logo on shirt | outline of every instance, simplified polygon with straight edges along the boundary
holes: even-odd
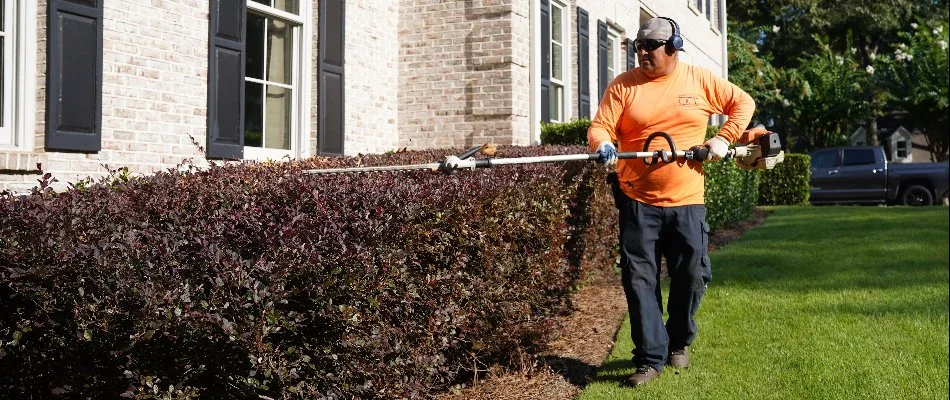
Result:
[[[686,108],[693,108],[698,106],[699,100],[698,96],[688,95],[681,95],[677,97],[679,107]]]

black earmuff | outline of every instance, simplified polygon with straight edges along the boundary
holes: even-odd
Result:
[[[672,36],[667,40],[667,49],[671,49],[675,51],[682,50],[683,48],[683,40],[680,34],[680,30],[678,25],[673,19],[666,17],[658,17],[667,20],[670,22],[673,30]]]

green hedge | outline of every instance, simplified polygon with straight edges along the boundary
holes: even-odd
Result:
[[[542,144],[551,145],[578,145],[587,146],[587,131],[591,122],[587,117],[562,123],[541,123],[541,138]]]
[[[758,191],[759,175],[756,170],[749,171],[738,168],[733,160],[715,162],[707,162],[702,165],[706,176],[705,189],[705,201],[707,209],[707,221],[712,232],[724,225],[748,219],[757,203],[758,199]]]
[[[761,170],[759,189],[759,205],[809,205],[810,175],[810,159],[808,155],[802,154],[786,154],[784,161],[771,170]]]

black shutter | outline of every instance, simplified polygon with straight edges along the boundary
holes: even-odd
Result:
[[[45,147],[50,150],[97,152],[101,149],[102,71],[103,6],[102,0],[48,0],[47,127]]]
[[[590,118],[590,100],[589,77],[589,19],[588,12],[582,8],[577,7],[578,17],[578,90],[579,94],[578,109],[578,118]]]
[[[550,48],[551,46],[550,33],[551,29],[550,24],[550,0],[541,0],[540,10],[541,14],[540,18],[541,38],[541,118],[542,122],[550,122],[550,102],[551,80],[550,82],[551,60]]]
[[[343,0],[319,1],[319,55],[318,146],[317,150],[318,154],[342,155],[344,151],[344,122],[345,118],[344,99],[345,90],[344,59],[345,9]]]
[[[208,103],[208,139],[207,158],[218,158],[239,159],[243,158],[243,117],[245,89],[244,81],[245,69],[244,49],[245,45],[246,0],[211,0],[210,17]]]
[[[604,95],[609,82],[607,68],[607,59],[608,35],[607,24],[603,21],[598,21],[598,71],[599,93],[599,98],[602,99]]]
[[[634,40],[631,38],[626,39],[626,66],[628,70],[632,69],[636,67],[636,49],[634,44]]]

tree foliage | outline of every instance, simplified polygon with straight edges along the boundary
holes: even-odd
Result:
[[[867,64],[873,54],[891,49],[898,31],[905,30],[913,22],[923,17],[947,20],[947,0],[893,0],[873,2],[862,0],[733,0],[727,3],[730,20],[747,22],[764,28],[762,32],[762,51],[773,56],[778,66],[794,64],[799,55],[810,50],[802,45],[812,41],[812,36],[816,34],[828,36],[830,48],[839,52],[849,51],[851,47],[857,48],[862,61]]]
[[[870,132],[876,132],[876,119],[888,113],[905,111],[916,127],[927,135],[932,151],[943,155],[947,148],[947,90],[948,86],[946,37],[948,13],[946,0],[868,2],[856,0],[736,0],[729,2],[730,79],[749,91],[757,101],[757,119],[787,136],[785,142],[795,144],[794,150],[806,150],[845,143],[849,133],[859,126],[868,126]]]
[[[849,53],[837,54],[826,44],[815,38],[817,51],[801,60],[799,67],[786,70],[786,74],[789,91],[787,97],[794,107],[786,107],[789,133],[798,139],[797,148],[805,152],[820,148],[846,144],[851,130],[868,111],[867,91],[868,73]]]
[[[881,72],[881,82],[894,95],[893,104],[907,112],[927,139],[928,150],[936,156],[936,161],[945,161],[950,143],[950,127],[948,127],[948,82],[950,82],[950,63],[948,63],[948,22],[944,21],[922,21],[911,26],[912,30],[898,34],[901,40],[893,55],[882,56],[876,60]]]

